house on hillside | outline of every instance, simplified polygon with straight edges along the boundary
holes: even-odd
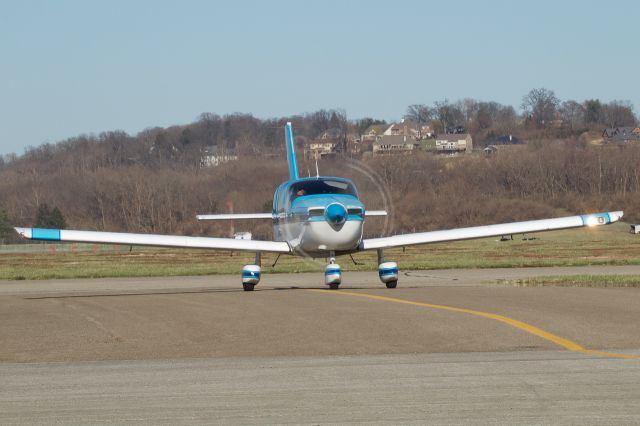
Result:
[[[339,141],[335,139],[313,139],[308,141],[304,145],[304,158],[306,159],[317,160],[329,156],[333,156],[337,154]]]
[[[361,136],[360,139],[362,144],[368,143],[372,143],[380,139],[386,130],[390,126],[386,124],[375,124],[377,125],[372,125],[367,128]]]
[[[438,135],[435,139],[436,149],[436,153],[443,153],[452,154],[465,152],[470,153],[472,150],[472,139],[470,134],[466,133],[459,134],[446,134]]]
[[[527,145],[521,144],[495,144],[497,145],[489,144],[482,150],[485,155],[489,156],[494,155],[499,153],[510,152],[523,149]]]
[[[335,140],[343,138],[344,133],[341,129],[337,128],[330,128],[321,133],[316,139],[327,140]]]
[[[483,154],[488,156],[496,154],[498,151],[498,147],[495,145],[487,145],[483,150]]]
[[[381,138],[373,143],[373,156],[385,155],[404,154],[409,154],[417,149],[418,143],[411,137],[403,135],[383,135]]]
[[[343,133],[341,129],[336,128],[332,128],[326,130],[315,138],[304,142],[304,158],[307,159],[317,160],[329,156],[336,155],[340,149],[343,139]]]
[[[215,167],[223,163],[231,161],[237,161],[238,157],[237,153],[235,149],[222,149],[216,145],[211,145],[213,146],[208,146],[204,149],[202,154],[200,163],[202,167]]]
[[[445,133],[448,134],[462,134],[467,133],[466,129],[462,126],[458,125],[454,126],[447,126],[445,130]]]
[[[608,143],[624,144],[630,142],[640,142],[640,127],[627,126],[625,127],[618,127],[608,128],[604,129],[602,136],[605,142]]]
[[[430,138],[433,134],[431,127],[426,125],[421,125],[411,120],[403,119],[401,122],[392,124],[385,130],[384,135],[397,136],[397,135],[408,136],[412,137],[415,140],[420,140],[426,138]]]
[[[347,133],[343,130],[338,128],[332,128],[323,132],[315,138],[304,143],[304,157],[307,159],[318,159],[339,154],[349,154],[353,155],[360,152],[360,136],[354,133]]]
[[[487,140],[487,146],[483,150],[484,155],[491,155],[495,154],[499,151],[501,152],[506,150],[510,150],[515,147],[524,146],[525,142],[516,136],[512,135],[500,135]]]

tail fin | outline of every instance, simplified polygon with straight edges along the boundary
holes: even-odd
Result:
[[[285,128],[286,149],[287,153],[287,158],[289,170],[289,179],[294,180],[299,178],[298,172],[298,168],[295,153],[295,147],[292,126],[291,122],[287,122]]]

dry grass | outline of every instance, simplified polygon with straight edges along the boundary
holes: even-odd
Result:
[[[517,287],[539,287],[550,286],[573,287],[595,287],[599,288],[618,287],[629,287],[640,288],[640,275],[570,275],[568,276],[549,276],[512,280],[499,280],[498,283]]]

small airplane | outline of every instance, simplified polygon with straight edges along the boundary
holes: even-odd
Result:
[[[385,261],[384,250],[388,248],[519,234],[610,224],[622,219],[623,211],[588,214],[566,217],[397,235],[377,238],[363,238],[363,229],[366,218],[387,215],[385,211],[366,210],[352,181],[344,178],[325,176],[299,178],[292,126],[290,122],[285,125],[285,137],[289,174],[289,180],[281,184],[275,191],[272,212],[244,214],[209,214],[196,216],[200,220],[213,220],[268,219],[273,222],[274,241],[225,238],[103,232],[59,229],[15,228],[20,235],[30,240],[57,241],[227,250],[255,252],[255,262],[242,268],[242,283],[244,291],[252,291],[261,279],[261,252],[328,258],[329,262],[325,269],[325,284],[332,289],[337,289],[342,281],[341,267],[336,263],[336,256],[368,250],[377,250],[379,279],[389,288],[396,288],[399,276],[397,262]]]

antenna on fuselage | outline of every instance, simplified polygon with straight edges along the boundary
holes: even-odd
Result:
[[[319,174],[318,161],[316,157],[315,161],[316,171],[316,177],[319,178]]]

